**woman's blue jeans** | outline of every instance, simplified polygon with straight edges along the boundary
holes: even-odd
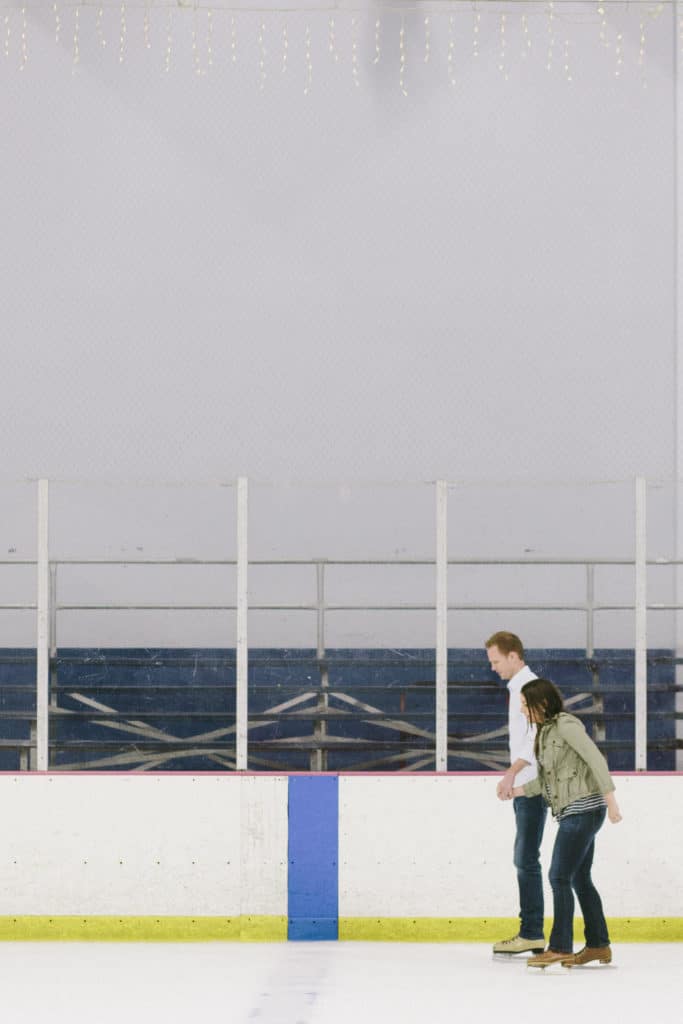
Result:
[[[514,849],[514,863],[517,870],[520,905],[520,936],[527,939],[535,939],[542,938],[544,934],[544,902],[542,873],[540,861],[540,850],[547,810],[547,806],[542,796],[514,798],[513,803],[516,821],[516,835]]]
[[[605,820],[605,807],[569,816],[559,821],[549,876],[554,902],[554,921],[548,948],[555,951],[572,953],[573,947],[574,891],[578,898],[584,921],[586,947],[601,947],[609,944],[609,937],[600,896],[591,879],[591,869],[593,861],[595,837]]]

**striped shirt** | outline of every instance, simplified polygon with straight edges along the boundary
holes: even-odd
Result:
[[[577,799],[566,806],[555,816],[558,822],[569,816],[586,812],[601,808],[606,806],[606,802],[603,796],[599,793],[594,793]],[[550,802],[550,795],[548,786],[546,781],[546,790],[548,802]]]

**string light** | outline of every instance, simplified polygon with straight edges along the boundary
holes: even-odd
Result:
[[[143,23],[143,27],[144,45],[146,49],[151,49],[150,32],[150,10],[149,6],[150,0],[146,0],[146,4]]]
[[[605,48],[609,48],[609,43],[607,35],[608,29],[606,10],[601,2],[598,7],[598,13],[601,17],[599,40],[601,45]]]
[[[20,71],[24,71],[26,67],[28,60],[27,33],[27,27],[26,8],[22,6],[21,13],[22,17],[21,38],[21,44],[20,48],[21,56],[21,60],[19,68]]]
[[[311,52],[311,36],[310,27],[306,24],[305,33],[305,50],[306,72],[304,91],[304,95],[308,95],[310,91],[312,83],[312,74],[313,70]]]
[[[549,37],[548,50],[546,60],[546,70],[551,71],[553,62],[555,41],[554,18],[555,18],[554,9],[554,4],[551,0],[548,4],[548,31]]]
[[[124,61],[126,36],[127,32],[126,9],[125,2],[121,4],[120,13],[120,28],[119,51],[119,62],[121,65]]]
[[[11,19],[9,11],[4,18],[5,31],[4,44],[4,57],[9,58],[10,53],[11,31]]]
[[[455,41],[453,29],[454,21],[453,15],[449,15],[448,45],[448,55],[447,59],[449,84],[452,86],[456,86],[456,81],[454,67],[454,59]]]
[[[640,69],[642,87],[646,89],[647,88],[647,84],[645,68],[645,54],[646,44],[645,23],[644,14],[641,12],[639,28],[639,50],[638,65]]]
[[[571,83],[573,79],[571,72],[570,59],[570,43],[569,39],[565,39],[564,50],[564,72],[567,82]]]
[[[262,92],[265,86],[266,75],[265,64],[266,51],[265,46],[265,35],[266,27],[263,21],[261,21],[259,29],[258,43],[259,51],[259,88]]]
[[[529,30],[528,19],[526,14],[522,14],[522,27],[524,46],[521,55],[523,59],[526,59],[532,48],[532,42]]]
[[[207,26],[206,43],[207,51],[206,55],[208,72],[212,69],[213,65],[213,10],[209,9],[207,13]]]
[[[373,64],[378,64],[380,60],[381,54],[380,42],[381,36],[381,23],[379,17],[375,23],[375,34],[374,38],[375,46],[375,55],[373,59]]]
[[[479,56],[479,39],[481,16],[480,12],[476,11],[476,4],[475,7],[475,16],[473,28],[473,59],[477,59]]]
[[[335,63],[339,61],[339,55],[336,48],[335,27],[335,22],[333,17],[328,18],[328,50],[331,58],[333,59]]]
[[[103,7],[100,5],[96,19],[96,36],[102,49],[106,47],[106,41],[103,34],[103,28],[102,24],[103,20]]]
[[[528,59],[533,48],[528,9],[519,14],[519,20],[509,24],[510,10],[505,2],[497,11],[487,10],[487,15],[498,14],[499,38],[496,67],[507,82],[511,73],[510,44],[520,46],[520,59]],[[566,39],[558,31],[565,13],[558,10],[556,0],[543,0],[537,4],[547,23],[547,45],[545,63],[547,71],[559,70],[561,52],[565,80],[572,83],[575,40]],[[200,6],[204,0],[191,0],[193,6],[192,55],[196,74],[204,75],[214,65],[214,9]],[[13,9],[7,6],[3,13],[5,58],[10,57],[13,46],[19,52],[19,70],[25,70],[29,58],[27,0],[23,0]],[[600,46],[605,49],[614,48],[614,77],[623,77],[626,67],[624,33],[608,23],[608,0],[597,0],[594,10],[598,17]],[[98,46],[103,49],[107,45],[103,32],[105,0],[74,0],[72,66],[81,64],[80,42],[87,23],[81,24],[81,13],[86,3],[96,11],[95,34]],[[648,18],[657,19],[666,8],[664,3],[649,5],[642,2],[639,7],[637,67],[643,88],[647,88],[647,68]],[[348,16],[350,25],[350,65],[354,85],[360,86],[361,14],[353,9],[341,15]],[[335,64],[345,59],[346,55],[340,47],[340,14],[336,11],[326,15],[328,55]],[[402,94],[408,96],[407,80],[408,66],[407,15],[404,10],[400,18],[399,43],[399,83]],[[263,91],[267,75],[266,14],[264,9],[258,28],[258,48],[259,88]],[[426,66],[435,59],[434,13],[423,13],[423,61]],[[190,0],[171,0],[166,5],[167,28],[165,44],[164,70],[169,71],[174,48],[172,14],[176,3],[189,8]],[[447,71],[449,85],[456,85],[455,11],[448,16]],[[482,54],[483,23],[477,0],[472,0],[472,58],[478,60]],[[120,15],[118,57],[121,65],[127,55],[128,18],[129,0],[118,0]],[[140,0],[143,21],[142,30],[144,49],[152,49],[152,22],[155,0]],[[312,33],[310,22],[305,28],[305,95],[312,87]],[[373,65],[382,59],[383,27],[380,16],[375,16],[368,27],[374,34]],[[63,23],[60,0],[50,0],[56,45],[61,41]],[[230,16],[229,41],[231,63],[237,63],[237,12],[233,9]],[[282,30],[282,73],[288,70],[291,56],[288,29],[286,24]],[[672,19],[683,55],[683,16]],[[206,10],[205,48],[198,42],[202,30],[200,10]]]
[[[76,71],[80,62],[80,7],[77,6],[75,10],[74,21],[73,51],[72,62],[72,74]]]
[[[351,62],[353,83],[356,87],[360,87],[358,60],[358,19],[353,15],[351,19],[352,37],[352,53]]]
[[[506,38],[505,34],[506,26],[506,16],[503,12],[500,17],[500,49],[498,69],[507,82],[509,79],[506,63]]]
[[[622,33],[618,33],[616,37],[615,56],[616,59],[615,76],[620,78],[623,66],[623,49],[622,45],[623,37]]]
[[[193,9],[191,44],[192,56],[194,71],[197,76],[201,76],[202,72],[201,64],[199,56],[197,24],[198,14],[196,3]]]
[[[288,51],[289,47],[288,30],[287,24],[285,24],[283,31],[283,46],[282,69],[281,68],[283,74],[287,71]]]
[[[173,30],[172,9],[169,5],[167,12],[166,33],[166,43],[164,65],[164,69],[166,73],[170,73],[172,55],[173,41]]]

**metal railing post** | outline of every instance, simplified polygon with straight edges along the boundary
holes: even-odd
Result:
[[[237,554],[236,637],[236,770],[245,771],[248,766],[248,479],[240,476],[237,482]]]
[[[646,480],[639,476],[635,482],[635,672],[635,771],[647,771],[647,520],[646,511],[647,501]]]
[[[319,560],[316,565],[317,623],[317,660],[320,672],[320,680],[321,690],[317,703],[317,708],[324,714],[329,708],[329,673],[325,660],[325,563]],[[318,771],[326,771],[328,765],[327,750],[319,747],[311,753],[310,764],[311,770]],[[314,737],[323,742],[328,734],[326,717],[314,721]]]
[[[448,503],[448,483],[439,479],[436,483],[436,681],[436,720],[435,724],[436,742],[436,770],[446,772],[448,765],[448,571],[448,550],[447,527]]]
[[[50,679],[50,576],[49,553],[49,488],[47,479],[38,480],[37,532],[37,619],[36,664],[36,768],[40,771],[47,771],[49,764],[49,701]]]

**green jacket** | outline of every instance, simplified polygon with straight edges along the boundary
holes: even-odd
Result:
[[[539,728],[538,741],[538,776],[523,787],[525,795],[529,797],[541,794],[549,801],[554,816],[578,798],[598,793],[603,795],[615,789],[605,759],[587,733],[583,724],[578,718],[565,712],[561,712]]]

